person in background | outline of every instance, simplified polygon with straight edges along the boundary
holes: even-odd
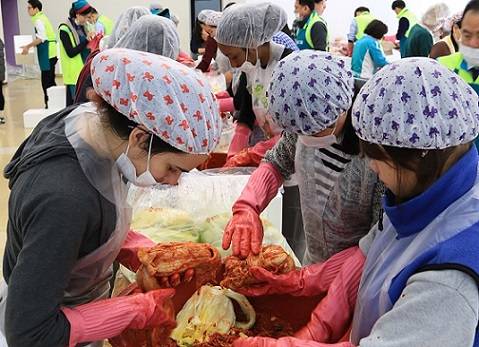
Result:
[[[146,52],[165,56],[171,59],[175,60],[178,56],[180,49],[180,41],[178,33],[174,24],[171,20],[160,16],[152,15],[148,13],[142,16],[135,21],[130,22],[130,29],[119,39],[113,48],[123,48]],[[83,103],[88,101],[88,91],[93,88],[93,82],[91,76],[91,58],[87,63],[83,69],[76,87],[77,93],[74,103]],[[130,16],[126,12],[125,16]]]
[[[172,20],[175,24],[177,27],[179,23],[179,18],[167,8],[163,7],[164,6],[159,3],[152,3],[150,6],[150,10],[151,14],[161,16]]]
[[[455,78],[454,73],[429,58],[410,58],[388,65],[363,87],[353,107],[353,126],[360,140],[361,152],[387,188],[383,201],[384,211],[383,219],[359,243],[359,247],[346,250],[351,255],[341,263],[336,259],[340,254],[321,263],[302,268],[284,275],[275,275],[263,269],[253,268],[251,272],[257,274],[254,287],[240,291],[249,296],[284,294],[299,296],[311,296],[327,293],[312,313],[310,322],[291,337],[277,339],[257,337],[234,341],[233,347],[361,347],[410,346],[472,347],[478,345],[479,339],[477,328],[479,313],[479,263],[476,258],[479,251],[479,160],[478,153],[472,142],[479,133],[479,98],[464,81]],[[449,117],[451,111],[457,111],[457,117]],[[442,91],[442,97],[437,97],[437,90]]]
[[[453,71],[473,88],[478,95],[479,93],[479,0],[472,0],[467,5],[463,13],[463,16],[460,22],[460,35],[461,39],[459,43],[459,51],[451,55],[439,58],[438,61],[449,69]],[[479,149],[479,138],[476,141],[476,145]]]
[[[352,21],[350,26],[350,30],[348,36],[348,56],[352,56],[354,45],[355,42],[359,40],[364,36],[364,32],[366,28],[375,18],[371,15],[370,10],[366,7],[361,6],[357,8],[354,13],[354,17]]]
[[[213,11],[209,11],[206,15],[204,29],[208,34],[208,38],[205,44],[205,51],[202,57],[201,61],[196,68],[203,72],[207,72],[209,70],[211,62],[216,56],[218,48],[215,38],[218,24],[222,17],[222,12]]]
[[[140,6],[135,6],[129,8],[122,13],[118,18],[113,28],[112,33],[107,39],[106,43],[105,48],[113,48],[116,44],[130,28],[134,22],[135,22],[142,16],[150,14],[150,10],[146,7]]]
[[[93,6],[91,12],[88,17],[88,22],[94,26],[95,32],[96,34],[100,34],[104,36],[110,36],[113,30],[113,28],[114,24],[112,20],[104,15],[100,15],[94,7]]]
[[[431,50],[433,46],[433,36],[429,29],[422,24],[416,23],[412,28],[409,34],[409,36],[405,44],[405,48],[403,52],[403,58],[416,57],[429,57]]]
[[[239,114],[234,136],[227,156],[233,161],[226,165],[243,166],[238,164],[254,161],[257,165],[266,151],[274,146],[280,135],[280,130],[274,123],[268,111],[269,102],[266,93],[271,80],[273,70],[280,60],[293,52],[285,47],[272,42],[272,37],[287,24],[287,14],[280,6],[269,3],[235,5],[225,11],[217,29],[216,40],[220,51],[229,59],[231,67],[237,69],[242,72],[234,98],[234,105]],[[254,143],[254,147],[249,147],[251,132],[257,127],[262,131],[261,137]]]
[[[364,79],[369,79],[381,68],[388,64],[387,60],[381,45],[381,41],[388,30],[387,25],[378,20],[373,20],[366,28],[364,32],[364,36],[356,42],[352,57],[352,69],[356,77]]]
[[[203,10],[199,13],[195,22],[195,26],[192,37],[190,41],[190,49],[194,57],[196,58],[200,55],[203,55],[205,52],[205,45],[207,40],[209,36],[205,30],[205,23],[207,15],[211,10]]]
[[[56,35],[51,23],[47,16],[42,11],[43,4],[38,0],[28,0],[27,10],[35,29],[35,39],[30,43],[22,47],[22,54],[28,54],[29,49],[33,47],[37,47],[37,53],[39,65],[41,73],[41,81],[44,97],[45,108],[48,108],[48,100],[47,89],[53,86],[56,86],[55,77],[55,68],[57,61],[57,56]]]
[[[4,82],[6,76],[5,65],[5,60],[4,45],[3,40],[0,39],[0,124],[5,124],[6,120],[5,119],[4,112],[5,104],[5,100],[3,92],[3,80]]]
[[[135,272],[140,264],[137,255],[138,249],[152,247],[155,242],[130,230],[131,212],[127,202],[128,183],[147,188],[159,184],[176,185],[182,172],[188,172],[203,163],[219,142],[222,126],[217,104],[206,81],[194,71],[168,58],[154,54],[117,48],[104,51],[95,57],[92,64],[92,76],[95,81],[92,103],[67,108],[43,120],[21,146],[4,171],[11,190],[8,231],[0,293],[0,332],[5,336],[9,347],[79,346],[103,346],[102,340],[120,335],[125,329],[173,328],[175,324],[173,305],[170,300],[176,292],[173,288],[161,289],[131,296],[109,298],[109,281],[112,275],[112,265],[115,260]],[[159,280],[162,285],[174,287],[194,277],[194,270],[190,269]],[[198,122],[196,110],[203,116]],[[164,75],[172,79],[165,82]]]
[[[297,45],[300,49],[311,49],[323,51],[327,51],[329,47],[329,40],[327,24],[321,16],[315,9],[315,0],[296,0],[295,5],[295,12],[301,21],[298,24],[299,27],[296,34],[295,38]],[[325,3],[325,0],[318,3],[321,5]],[[324,11],[323,6],[320,6],[320,10]]]
[[[293,51],[297,51],[300,49],[299,48],[296,43],[292,38],[290,29],[289,28],[287,24],[284,28],[273,36],[272,41],[285,47]]]
[[[443,34],[440,41],[433,45],[430,55],[431,59],[436,59],[440,57],[447,56],[456,53],[459,49],[459,43],[461,35],[460,30],[460,22],[462,18],[462,12],[455,14],[449,18],[445,19],[442,25],[442,30]]]
[[[245,257],[251,252],[256,255],[261,249],[263,229],[259,216],[277,193],[280,186],[295,173],[299,188],[306,250],[302,264],[308,264],[323,261],[344,249],[355,246],[377,221],[381,212],[380,202],[383,191],[375,173],[369,169],[366,161],[359,157],[359,143],[352,127],[350,110],[353,102],[354,90],[353,74],[344,60],[326,53],[316,53],[310,49],[294,53],[283,59],[275,69],[269,90],[270,108],[276,122],[283,130],[282,137],[275,147],[265,155],[265,159],[251,177],[242,194],[233,207],[233,216],[225,231],[222,245],[226,249],[232,244],[233,254]]]
[[[404,57],[404,52],[406,48],[407,39],[409,38],[410,32],[414,25],[418,22],[416,17],[406,6],[405,2],[402,0],[397,0],[392,3],[392,9],[396,14],[399,21],[398,28],[396,35],[396,39],[400,41],[400,47],[401,57]]]
[[[69,16],[65,22],[59,25],[60,53],[60,60],[63,76],[63,82],[67,89],[66,92],[66,105],[72,105],[75,97],[77,80],[84,65],[85,50],[88,51],[87,47],[88,43],[86,36],[78,35],[81,30],[77,27],[86,23],[87,17],[80,11],[87,11],[80,7],[76,8],[75,3],[70,10]]]

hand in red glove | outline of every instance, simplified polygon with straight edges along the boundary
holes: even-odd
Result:
[[[70,332],[69,347],[73,347],[81,343],[99,341],[117,336],[127,329],[143,329],[161,327],[166,331],[172,330],[176,325],[174,308],[171,299],[176,292],[172,289],[162,289],[153,291],[143,294],[138,294],[97,301],[72,308],[63,307],[62,311],[70,323]]]
[[[102,34],[98,34],[96,35],[90,39],[87,45],[87,48],[90,49],[91,52],[96,51],[100,46],[100,42],[103,37],[103,35]]]
[[[262,163],[258,169],[253,173],[240,197],[235,203],[233,207],[233,217],[228,224],[224,233],[222,246],[226,251],[232,244],[233,248],[233,255],[237,256],[246,257],[252,252],[254,254],[260,254],[263,235],[263,229],[261,220],[259,216],[269,203],[276,195],[283,179],[278,171],[272,164]]]
[[[353,319],[356,301],[365,261],[365,257],[360,249],[356,249],[358,250],[345,261],[336,277],[334,279],[329,288],[327,295],[319,303],[312,313],[310,322],[303,328],[295,334],[295,337],[305,340],[311,340],[319,342],[330,343],[337,342],[345,335],[349,328]]]
[[[333,256],[325,262],[317,264],[310,265],[283,275],[275,275],[262,268],[251,268],[250,272],[256,279],[262,283],[249,288],[243,288],[239,290],[243,294],[249,296],[262,296],[274,294],[289,294],[295,296],[314,296],[326,293],[337,276],[343,269],[344,264],[350,261],[354,262],[359,258],[365,258],[357,246],[345,250]]]
[[[259,165],[268,151],[272,149],[280,139],[281,135],[278,135],[266,141],[262,141],[256,144],[255,146],[244,149],[235,155],[231,157],[229,157],[225,167],[238,167],[259,166]]]
[[[278,339],[269,338],[265,337],[252,337],[254,338],[239,339],[233,342],[233,347],[356,347],[349,342],[345,342],[332,344],[317,343],[319,342],[303,340],[291,337],[285,337]]]
[[[155,243],[147,237],[137,232],[130,230],[124,243],[117,257],[118,262],[133,272],[137,272],[141,264],[138,258],[138,250],[142,248],[150,248],[155,246]],[[182,274],[177,273],[172,275],[169,277],[159,278],[158,283],[159,287],[166,288],[178,286],[181,282]],[[188,282],[194,277],[194,270],[189,268],[183,275],[183,281]]]

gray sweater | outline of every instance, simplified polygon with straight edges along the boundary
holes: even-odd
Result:
[[[116,215],[115,206],[103,197],[90,183],[81,168],[75,152],[65,136],[63,119],[73,108],[69,108],[42,121],[35,129],[32,134],[20,147],[3,174],[9,179],[10,193],[7,231],[8,235],[3,262],[3,275],[8,287],[8,294],[6,306],[6,336],[9,347],[63,347],[68,344],[70,332],[70,324],[59,308],[65,304],[64,293],[69,284],[71,271],[78,260],[95,250],[107,241],[116,225]]]
[[[448,347],[473,347],[474,340],[479,319],[479,294],[477,285],[473,278],[464,272],[452,270],[421,272],[410,277],[400,297],[391,310],[377,321],[368,337],[361,339],[359,347],[423,347],[427,346]],[[359,246],[366,255],[379,229],[373,228],[370,233],[361,240]]]
[[[331,179],[332,185],[327,193],[320,193],[325,189],[312,188],[317,186],[319,177],[330,175],[331,169],[324,161],[307,170],[318,171],[303,173],[303,179],[311,182],[299,182],[307,250],[306,263],[322,261],[342,250],[358,244],[359,240],[368,233],[371,228],[378,220],[381,213],[381,200],[384,188],[373,171],[369,169],[366,161],[358,156],[350,156],[345,153],[341,155],[345,158],[350,158],[338,175]],[[284,132],[280,140],[275,147],[266,154],[265,161],[274,165],[279,171],[285,180],[289,179],[295,172],[296,145],[298,140],[298,135]],[[325,155],[318,154],[314,158],[320,162],[322,157],[326,157],[334,151],[331,149],[320,149]],[[340,146],[335,146],[334,152],[340,154]],[[318,197],[313,203],[311,194]],[[325,183],[318,185],[324,188]],[[313,193],[309,190],[316,189]]]

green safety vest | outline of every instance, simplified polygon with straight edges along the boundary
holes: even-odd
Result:
[[[110,36],[112,33],[114,24],[112,20],[107,17],[103,15],[101,15],[98,17],[98,21],[103,25],[105,31],[104,34],[106,36]]]
[[[441,57],[436,60],[444,66],[453,71],[474,89],[479,96],[479,77],[475,80],[473,80],[473,75],[467,69],[467,64],[464,60],[462,53],[458,52],[447,56]],[[475,143],[476,146],[479,150],[479,138],[476,138]]]
[[[356,40],[360,40],[364,36],[364,32],[367,27],[375,18],[368,12],[364,12],[355,17],[355,20],[357,25],[357,29]]]
[[[406,33],[405,32],[405,37],[408,38],[411,30],[415,24],[416,25],[418,22],[416,16],[410,11],[406,8],[404,8],[397,16],[398,19],[405,18],[409,21],[409,27]]]
[[[60,56],[61,64],[63,75],[63,81],[65,85],[76,85],[79,76],[82,69],[84,65],[81,54],[78,54],[72,58],[68,56],[62,42],[60,41]],[[59,25],[59,30],[61,31],[68,32],[69,38],[73,45],[75,45],[75,42],[73,34],[68,26],[64,24]]]
[[[44,13],[40,11],[35,15],[30,18],[34,26],[39,19],[42,23],[46,31],[47,41],[43,42],[37,46],[37,52],[40,68],[43,72],[44,71],[50,70],[50,66],[49,59],[57,57],[56,36],[50,21]]]
[[[462,53],[458,52],[447,56],[438,58],[438,62],[449,69],[453,71],[463,79],[467,83],[479,94],[479,77],[474,81],[472,73],[467,70],[467,64],[464,60]]]
[[[309,47],[306,47],[304,41],[301,43],[297,42],[299,49],[312,49],[314,46],[311,35],[311,31],[313,26],[318,22],[322,23],[327,27],[327,23],[322,17],[318,15],[316,11],[313,11],[310,16],[307,22],[303,28],[298,30],[297,38],[304,35],[304,39]],[[326,50],[329,50],[329,31],[327,34],[327,41]]]

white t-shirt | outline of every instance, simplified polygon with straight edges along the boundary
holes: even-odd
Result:
[[[36,37],[44,42],[47,41],[48,37],[47,39],[46,29],[43,23],[39,18],[35,23]]]

